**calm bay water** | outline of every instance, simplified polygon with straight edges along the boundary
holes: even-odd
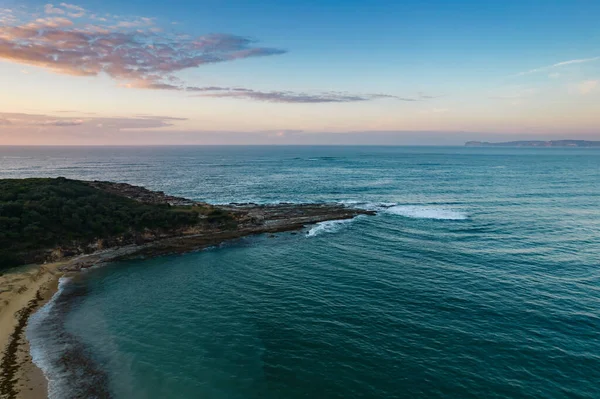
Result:
[[[0,148],[0,177],[61,176],[73,178],[123,181],[195,199],[213,202],[300,202],[333,201],[380,211],[377,216],[311,226],[298,234],[251,237],[197,253],[115,264],[93,270],[76,280],[65,281],[52,302],[34,316],[28,330],[35,358],[50,378],[53,397],[75,397],[89,383],[101,381],[115,398],[541,398],[600,398],[600,149],[554,149],[369,147]],[[66,351],[77,351],[91,371],[78,376],[59,361]]]

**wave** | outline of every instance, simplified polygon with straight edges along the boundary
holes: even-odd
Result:
[[[65,325],[67,314],[83,297],[86,290],[85,286],[72,283],[72,279],[60,278],[58,290],[48,303],[30,317],[25,335],[30,343],[30,351],[32,360],[42,371],[48,383],[48,399],[59,399],[68,397],[105,398],[111,397],[109,390],[108,377],[107,373],[101,369],[91,357],[86,346],[67,330]]]
[[[431,206],[402,206],[398,205],[386,209],[384,212],[390,214],[413,218],[435,219],[442,220],[464,220],[469,217],[464,213],[456,210],[441,207]]]
[[[58,298],[61,296],[69,279],[65,277],[59,279],[58,290],[47,303],[30,317],[27,328],[26,333],[27,338],[30,344],[30,353],[34,364],[43,372],[48,384],[48,396],[50,399],[59,398],[64,396],[60,384],[63,376],[60,370],[54,366],[53,361],[57,354],[58,349],[47,339],[50,332],[49,326],[51,317]]]
[[[356,217],[351,219],[338,220],[334,220],[322,222],[316,224],[307,232],[306,237],[313,237],[325,233],[334,233],[339,231],[343,229],[360,217],[361,216]]]
[[[401,205],[397,203],[377,203],[354,201],[343,201],[342,204],[351,207],[376,211],[380,213],[401,216],[411,218],[426,219],[449,220],[464,220],[468,219],[468,214],[461,210],[454,209],[448,206],[428,205]]]
[[[238,202],[234,201],[222,201],[208,200],[209,203],[217,205],[246,204],[269,205],[296,204],[321,204],[334,202],[350,208],[355,208],[373,211],[383,214],[387,214],[401,216],[411,218],[428,219],[445,220],[465,220],[470,217],[466,212],[448,205],[405,205],[395,202],[368,202],[356,200],[334,200],[320,199],[304,200],[300,199],[278,200],[251,199],[251,200]],[[331,223],[321,228],[321,223],[317,224],[313,229],[319,227],[318,231],[325,230],[323,231],[339,230],[336,222],[346,222],[344,221],[321,222],[324,223]]]

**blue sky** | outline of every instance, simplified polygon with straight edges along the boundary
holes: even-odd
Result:
[[[303,140],[343,142],[351,137],[357,143],[369,143],[369,134],[385,132],[391,144],[418,143],[424,132],[449,138],[445,142],[492,137],[521,138],[566,137],[600,138],[600,2],[592,1],[246,1],[237,0],[179,1],[82,1],[75,3],[26,1],[1,1],[0,56],[0,84],[5,88],[0,95],[0,143],[131,144],[147,138],[148,144],[205,143],[288,143],[303,135]],[[105,51],[88,55],[75,35],[84,32],[92,43],[123,33],[130,39],[124,46],[112,40]],[[178,48],[162,60],[155,50],[145,51],[149,42]],[[197,63],[198,40],[217,44],[202,48],[202,55],[219,61]],[[145,73],[132,71],[143,62],[155,62]],[[168,57],[185,59],[176,65],[169,65]],[[117,60],[109,53],[127,47]],[[26,55],[23,47],[39,49]],[[70,57],[74,48],[82,57]]]
[[[499,83],[510,74],[562,61],[599,54],[600,40],[600,1],[477,1],[358,1],[354,0],[340,1],[275,1],[224,0],[161,2],[131,0],[126,2],[116,1],[95,1],[84,3],[91,8],[105,9],[114,14],[157,15],[159,23],[168,24],[174,22],[181,24],[172,28],[199,35],[218,32],[234,32],[240,35],[253,37],[268,45],[289,50],[288,54],[268,64],[257,65],[256,70],[271,79],[277,77],[284,83],[289,82],[289,72],[280,67],[298,69],[297,78],[307,77],[316,84],[359,85],[347,79],[371,72],[367,83],[380,81],[383,87],[395,81],[411,82],[398,74],[444,81],[448,75],[492,80]]]

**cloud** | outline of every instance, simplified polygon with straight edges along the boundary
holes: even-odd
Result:
[[[335,92],[314,93],[310,93],[286,91],[261,91],[245,88],[235,88],[210,86],[208,87],[187,87],[186,90],[193,92],[201,92],[196,97],[230,98],[247,99],[265,102],[278,103],[342,103],[368,101],[378,99],[394,99],[400,101],[410,102],[419,101],[429,97],[408,98],[387,94],[355,94]]]
[[[407,102],[422,101],[435,98],[421,93],[414,97],[402,97],[389,94],[357,94],[334,92],[306,93],[280,90],[274,91],[262,91],[244,88],[186,86],[176,75],[181,71],[206,65],[252,58],[284,54],[287,50],[257,46],[257,42],[250,38],[227,33],[216,33],[194,37],[187,35],[171,33],[162,33],[154,18],[141,17],[129,18],[107,14],[89,14],[83,7],[63,2],[58,5],[46,4],[44,8],[47,17],[37,18],[32,12],[18,22],[0,24],[0,61],[6,61],[43,68],[54,73],[88,77],[106,75],[117,81],[120,87],[136,89],[198,92],[198,96],[218,98],[234,98],[277,103],[342,103],[368,101],[378,99],[391,99]]]
[[[64,2],[59,5],[64,8],[68,11],[68,15],[72,17],[77,18],[83,17],[86,13],[85,9],[79,6],[71,4],[65,3]]]
[[[92,117],[88,118],[62,117],[57,117],[41,114],[9,113],[4,113],[0,112],[0,128],[9,126],[11,130],[22,128],[40,127],[43,128],[72,128],[76,127],[87,128],[102,128],[105,130],[112,130],[116,131],[132,129],[149,129],[174,126],[174,121],[181,121],[187,119],[164,116],[141,115],[136,117]]]
[[[133,20],[127,21],[119,21],[116,25],[116,27],[121,28],[136,28],[149,27],[154,25],[154,19],[150,18],[142,17]]]
[[[86,11],[81,7],[76,5],[65,3],[64,2],[59,5],[65,8],[77,11]]]
[[[600,83],[600,80],[588,80],[583,82],[582,82],[577,86],[579,93],[584,95],[588,94],[597,89]]]
[[[552,69],[561,67],[569,65],[585,63],[592,62],[600,60],[600,56],[596,57],[581,59],[575,59],[556,63],[551,65],[538,68],[532,69],[528,71],[518,73],[517,76],[521,76],[535,73],[547,71]]]
[[[187,120],[187,118],[175,117],[166,116],[148,115],[141,114],[135,116],[136,118],[147,119],[159,119],[163,121],[182,121]]]
[[[55,14],[62,15],[66,13],[65,10],[53,6],[53,4],[46,4],[44,8],[44,12],[47,14]]]
[[[120,85],[123,87],[139,89],[165,90],[182,90],[181,86],[169,84],[167,83],[155,82],[151,80],[143,79],[139,79],[141,80],[136,80],[132,82]]]
[[[280,103],[337,103],[350,102],[367,101],[372,98],[365,96],[338,94],[334,93],[316,94],[297,93],[282,91],[272,91],[266,92],[251,90],[238,91],[232,90],[230,91],[222,91],[200,95],[206,97],[226,98],[224,97],[247,99],[269,102]]]
[[[184,90],[195,92],[201,92],[220,91],[240,90],[241,89],[235,89],[223,87],[209,86],[207,87],[188,87]],[[241,90],[246,90],[247,89],[243,89]]]
[[[83,125],[84,121],[80,119],[69,120],[61,119],[59,120],[49,120],[42,122],[39,123],[39,125],[44,126],[78,126]]]
[[[600,57],[592,57],[594,58],[580,59],[576,59],[557,63],[551,66],[552,67],[558,67],[567,65],[583,63],[595,61],[600,60]]]
[[[439,98],[444,96],[442,95],[435,96],[431,95],[428,95],[424,93],[420,92],[418,94],[419,99],[423,100],[430,99],[434,99]]]
[[[105,74],[121,83],[124,87],[170,90],[179,89],[173,83],[177,72],[206,65],[250,58],[282,54],[287,51],[281,49],[256,46],[256,42],[249,38],[226,33],[211,34],[195,37],[172,34],[158,34],[154,19],[141,17],[130,20],[112,16],[105,22],[95,24],[75,23],[73,19],[84,14],[85,10],[81,7],[61,2],[60,8],[48,3],[44,9],[50,16],[43,18],[30,17],[26,20],[17,23],[0,25],[0,61],[6,61],[43,68],[56,73],[77,76],[94,76]]]
[[[186,86],[176,75],[181,71],[206,65],[233,61],[250,58],[284,54],[286,50],[257,46],[256,41],[250,38],[227,33],[215,33],[196,37],[172,33],[161,33],[154,18],[141,17],[129,18],[107,14],[90,14],[82,7],[67,3],[45,5],[46,18],[38,18],[32,13],[18,22],[0,25],[0,61],[6,61],[43,68],[54,73],[88,77],[106,75],[117,81],[120,88],[198,92],[198,96],[218,98],[234,98],[275,103],[343,103],[369,101],[377,99],[390,99],[407,102],[424,101],[435,97],[420,93],[414,97],[402,97],[385,93],[371,94],[357,94],[338,92],[303,93],[282,90],[263,91],[244,88],[211,86],[203,87]]]

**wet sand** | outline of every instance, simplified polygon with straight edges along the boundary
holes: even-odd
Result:
[[[36,367],[31,358],[29,344],[25,336],[25,331],[29,317],[49,300],[56,291],[58,286],[58,279],[61,273],[58,269],[64,262],[59,262],[54,264],[27,266],[9,271],[0,276],[0,344],[2,351],[0,358],[0,398],[5,399],[21,398],[28,399],[47,398],[47,382],[40,369]]]

